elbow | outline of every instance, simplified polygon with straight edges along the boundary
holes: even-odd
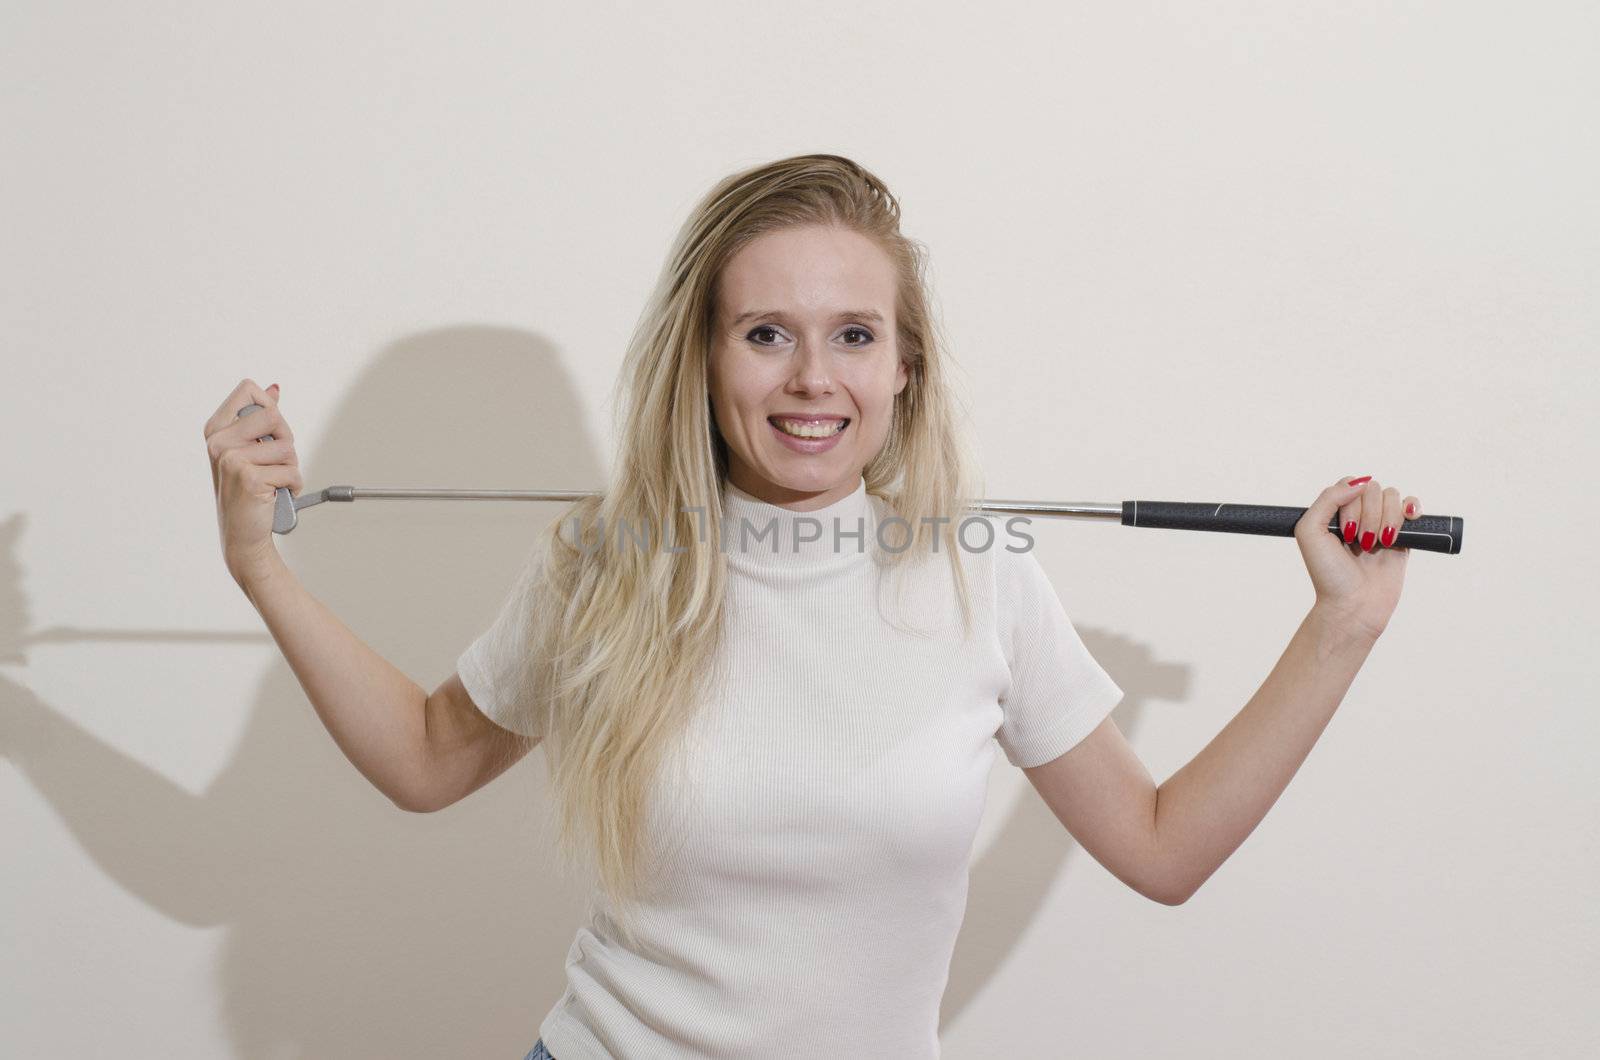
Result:
[[[1140,889],[1140,893],[1151,900],[1167,906],[1178,906],[1184,904],[1199,888],[1204,880],[1187,880],[1179,878],[1164,878],[1155,880]]]
[[[437,800],[427,798],[419,793],[402,791],[389,794],[390,801],[399,809],[408,813],[417,814],[425,814],[437,812],[445,806]]]
[[[393,804],[402,811],[415,814],[435,813],[453,801],[441,798],[442,786],[434,769],[424,735],[422,748],[417,756],[408,764],[408,768],[390,773],[381,788]]]
[[[1162,856],[1163,852],[1154,852],[1144,863],[1144,871],[1138,876],[1142,886],[1137,887],[1138,892],[1151,900],[1167,906],[1183,905],[1207,880],[1214,868],[1209,869],[1169,856]]]
[[[1167,906],[1178,906],[1184,904],[1194,892],[1188,889],[1151,889],[1144,892],[1145,896],[1154,901]]]

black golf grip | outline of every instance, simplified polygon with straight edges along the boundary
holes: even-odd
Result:
[[[286,534],[295,528],[297,521],[297,514],[290,491],[287,487],[278,487],[276,491],[274,514],[273,533]],[[242,408],[235,418],[241,418],[254,411],[263,408],[259,404],[251,403]],[[256,440],[271,440],[274,436],[268,434]]]
[[[1121,525],[1293,537],[1295,526],[1308,510],[1304,507],[1237,504],[1129,500],[1122,502]],[[1454,516],[1425,514],[1413,519],[1403,521],[1393,546],[1451,554],[1460,553],[1464,521]],[[1343,540],[1337,512],[1327,528]]]

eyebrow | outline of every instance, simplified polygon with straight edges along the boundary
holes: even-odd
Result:
[[[763,317],[772,317],[781,318],[787,316],[782,310],[754,310],[740,314],[732,320],[731,326],[737,326],[748,320]],[[873,310],[861,310],[842,310],[835,315],[835,319],[840,319],[848,317],[870,320],[881,324],[885,321],[881,314]]]

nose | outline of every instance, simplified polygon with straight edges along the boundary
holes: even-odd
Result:
[[[824,343],[801,339],[797,344],[793,371],[786,388],[789,393],[800,395],[816,395],[829,393],[833,390],[831,354]]]

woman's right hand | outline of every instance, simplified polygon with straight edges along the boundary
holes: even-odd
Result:
[[[294,496],[303,490],[293,433],[279,411],[277,385],[264,390],[248,378],[241,381],[205,423],[204,435],[211,467],[222,550],[228,571],[239,582],[277,559],[272,530],[277,488],[288,487]],[[238,411],[253,403],[264,406],[239,419]]]

